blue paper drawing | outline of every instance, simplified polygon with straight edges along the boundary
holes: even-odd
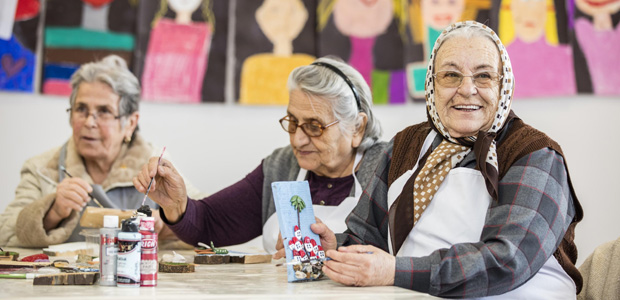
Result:
[[[285,182],[272,182],[272,188],[280,229],[285,247],[286,254],[288,278],[288,282],[311,280],[317,279],[323,276],[323,272],[321,270],[325,254],[321,245],[319,236],[311,231],[310,227],[315,221],[309,185],[307,181],[287,181]]]

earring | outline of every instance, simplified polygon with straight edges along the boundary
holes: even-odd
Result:
[[[130,143],[131,142],[131,138],[132,137],[129,136],[125,137],[124,142],[126,143]]]

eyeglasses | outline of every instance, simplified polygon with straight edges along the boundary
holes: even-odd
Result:
[[[83,105],[79,105],[77,106],[68,108],[66,111],[71,114],[71,117],[76,120],[82,121],[87,119],[92,114],[97,124],[106,125],[113,121],[121,118],[121,115],[115,115],[106,107],[98,107],[94,113],[91,113],[87,106]]]
[[[324,130],[333,125],[339,123],[339,119],[333,122],[326,125],[322,125],[319,121],[314,120],[309,123],[298,124],[300,123],[295,120],[291,120],[290,116],[286,116],[279,120],[279,122],[284,130],[289,133],[292,134],[296,133],[298,127],[300,127],[305,134],[310,137],[317,137],[321,136]]]
[[[464,77],[471,77],[473,81],[475,86],[479,88],[489,88],[494,86],[498,84],[503,77],[496,72],[478,72],[471,75],[464,75],[457,71],[441,71],[434,74],[433,76],[438,84],[444,87],[453,88],[460,87],[462,83]]]

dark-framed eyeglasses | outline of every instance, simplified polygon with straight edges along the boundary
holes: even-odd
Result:
[[[123,115],[115,115],[109,108],[105,107],[99,107],[92,113],[87,106],[83,105],[79,105],[77,106],[71,107],[66,110],[71,116],[74,120],[83,121],[87,119],[92,114],[97,124],[104,125],[108,124],[115,120],[120,119]]]
[[[337,120],[326,125],[324,125],[319,122],[315,120],[308,123],[299,124],[298,120],[291,120],[290,116],[286,116],[278,120],[284,130],[289,133],[292,134],[296,133],[297,128],[301,128],[306,135],[310,137],[318,137],[322,135],[324,130],[333,125],[337,124],[341,120]]]
[[[433,75],[437,83],[441,86],[449,88],[456,88],[461,86],[464,77],[471,77],[475,86],[479,88],[489,88],[497,85],[503,77],[503,76],[496,72],[492,72],[484,71],[475,73],[471,75],[464,75],[457,71],[441,71],[434,74]]]

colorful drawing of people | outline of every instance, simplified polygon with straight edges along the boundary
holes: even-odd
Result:
[[[240,97],[239,102],[245,104],[262,104],[287,105],[289,96],[286,85],[290,72],[297,67],[310,64],[314,61],[315,57],[311,55],[300,53],[293,53],[293,40],[300,34],[308,19],[308,13],[301,0],[265,0],[255,13],[256,20],[261,30],[273,45],[273,53],[261,53],[252,55],[243,62],[240,81]]]
[[[499,18],[499,35],[511,56],[515,77],[519,79],[514,92],[514,98],[540,96],[549,96],[572,95],[576,93],[576,85],[571,46],[558,44],[558,33],[556,21],[556,15],[553,0],[502,0]]]
[[[215,22],[211,6],[211,0],[161,0],[160,8],[155,18],[149,40],[142,78],[143,90],[143,98],[148,101],[153,100],[165,102],[197,103],[201,101],[201,93],[204,75],[206,71],[210,44]],[[200,10],[200,16],[205,21],[196,21],[191,18],[196,10]],[[169,7],[175,14],[174,19],[165,17]]]
[[[38,19],[40,5],[38,0],[20,0],[17,4],[15,15],[15,20],[13,33],[8,40],[0,39],[0,90],[29,92],[33,92],[33,88],[35,61],[35,56],[36,40],[31,44],[28,40],[29,36],[36,36],[36,26]],[[30,32],[25,32],[20,29],[22,24],[33,22],[35,26],[28,26],[34,29]]]
[[[575,21],[574,27],[577,41],[585,57],[589,74],[593,93],[600,95],[620,95],[620,59],[618,59],[618,55],[620,47],[620,26],[618,26],[618,14],[620,10],[620,1],[598,0],[576,0],[576,6],[578,10],[587,16],[592,18],[592,21],[585,17],[578,17]],[[617,24],[613,24],[615,19]]]
[[[406,0],[376,0],[372,1],[360,0],[325,0],[320,3],[318,8],[319,30],[323,29],[332,14],[335,28],[342,34],[349,37],[351,48],[348,63],[360,72],[366,81],[371,87],[374,103],[404,103],[406,99],[406,87],[405,74],[403,69],[380,70],[375,67],[375,47],[384,46],[376,44],[377,37],[385,33],[396,17],[402,40],[406,38]],[[403,57],[395,57],[399,62],[402,67]]]

